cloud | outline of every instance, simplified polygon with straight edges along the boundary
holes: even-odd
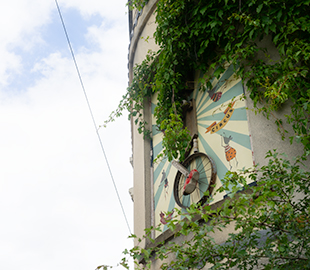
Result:
[[[5,3],[0,11],[0,53],[1,57],[0,72],[0,86],[8,84],[12,80],[12,76],[21,72],[22,66],[22,61],[20,55],[16,54],[14,50],[21,47],[26,51],[34,47],[37,43],[42,41],[38,35],[38,28],[50,21],[51,4],[46,1],[33,0],[29,1],[17,0],[13,0]]]
[[[88,0],[87,2],[83,0],[59,0],[58,2],[60,6],[67,8],[73,7],[78,9],[83,16],[87,17],[95,14],[99,14],[103,17],[110,21],[114,21],[123,20],[127,17],[126,13],[128,9],[126,6],[127,1],[123,0],[106,1]]]
[[[6,2],[1,9],[0,14],[0,19],[1,31],[0,38],[1,44],[22,45],[22,42],[26,36],[32,34],[39,27],[49,22],[50,22],[50,15],[53,8],[51,1],[29,0],[24,1],[22,0],[12,0]],[[23,44],[23,46],[27,45],[29,44]]]
[[[4,45],[0,49],[1,59],[5,59],[0,66],[0,84],[6,84],[5,90],[0,88],[0,214],[3,220],[0,226],[1,251],[0,268],[8,270],[20,268],[27,270],[46,269],[92,269],[101,264],[115,264],[121,256],[121,251],[132,244],[132,240],[127,240],[128,231],[95,130],[72,59],[61,51],[49,48],[44,57],[35,58],[28,73],[31,83],[25,85],[19,91],[10,89],[10,82],[24,74],[25,60],[31,51],[36,51],[47,40],[43,40],[42,26],[51,23],[51,12],[54,7],[41,1],[12,1],[7,8],[7,18],[11,17],[15,23],[12,27],[12,33],[0,33]],[[65,9],[71,7],[81,10],[88,16],[97,13],[108,16],[102,19],[102,24],[88,26],[85,35],[92,44],[96,44],[97,49],[93,51],[77,44],[75,48],[76,56],[88,98],[98,125],[102,123],[117,105],[127,86],[127,51],[128,45],[127,18],[117,21],[122,16],[117,11],[123,3],[116,1],[109,3],[111,10],[104,1],[88,2],[87,8],[85,1],[66,1]],[[132,184],[132,169],[129,163],[131,152],[130,127],[128,121],[124,117],[99,132],[104,146],[117,187],[130,223],[132,225],[132,204],[128,191]],[[31,43],[30,47],[22,45],[27,39]],[[22,48],[19,52],[11,50],[19,46]],[[13,10],[14,5],[19,7],[17,11]]]
[[[18,73],[20,71],[21,67],[21,60],[19,56],[9,52],[1,46],[0,47],[0,53],[1,57],[0,66],[0,85],[6,85],[12,76],[11,76],[10,72]]]
[[[36,50],[38,45],[44,45],[44,40],[42,36],[42,27],[50,24],[52,20],[59,20],[55,3],[54,1],[26,0],[13,0],[6,3],[4,8],[0,9],[0,45],[0,55],[3,56],[0,66],[0,87],[10,82],[10,77],[17,73],[22,71],[23,65],[20,58],[21,51],[27,51]],[[91,16],[98,15],[103,18],[106,24],[110,25],[110,29],[115,23],[127,28],[126,1],[122,0],[114,1],[75,1],[67,0],[65,1],[58,1],[61,9],[64,15],[68,9],[76,9],[87,21]],[[61,36],[63,33],[59,33]],[[126,32],[126,38],[128,37]]]

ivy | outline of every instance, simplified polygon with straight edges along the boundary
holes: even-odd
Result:
[[[128,5],[130,9],[134,9],[135,8],[139,10],[141,10],[148,2],[148,0],[130,0],[127,2],[127,6]]]
[[[158,92],[158,108],[155,112],[158,128],[164,132],[164,139],[165,144],[164,153],[170,158],[181,158],[190,138],[187,130],[181,126],[182,118],[182,100],[189,100],[186,91],[186,81],[193,81],[194,70],[199,70],[206,74],[211,74],[217,68],[215,76],[219,77],[224,70],[221,65],[228,62],[236,67],[236,73],[248,87],[249,95],[258,111],[262,112],[268,117],[285,104],[290,104],[291,112],[285,117],[293,129],[295,134],[290,138],[291,142],[295,140],[303,144],[305,151],[310,151],[310,80],[309,69],[310,47],[310,1],[303,1],[291,0],[286,1],[266,0],[213,0],[209,1],[195,0],[159,0],[157,4],[156,15],[157,28],[154,34],[155,39],[160,48],[157,52],[147,56],[145,61],[135,67],[133,80],[117,111],[110,117],[109,122],[120,114],[124,107],[130,112],[130,117],[138,117],[137,123],[139,131],[151,133],[145,129],[146,124],[142,119],[143,101]],[[283,130],[282,119],[274,118],[283,136],[287,131]],[[137,0],[130,3],[135,8],[142,7],[145,1]],[[202,80],[202,85],[210,85],[211,76],[206,75]],[[174,127],[178,128],[178,132],[165,132]],[[170,143],[181,139],[181,143]],[[263,46],[267,42],[269,46]]]
[[[128,87],[125,95],[124,95],[119,103],[118,108],[110,114],[109,118],[104,122],[103,127],[106,127],[108,123],[115,121],[115,118],[121,116],[123,111],[126,110],[129,112],[128,119],[134,118],[134,123],[138,126],[139,133],[143,133],[145,138],[150,138],[150,132],[147,128],[148,123],[144,120],[143,115],[144,102],[153,94],[154,84],[152,79],[154,75],[154,66],[157,62],[154,62],[155,56],[155,52],[149,51],[145,60],[141,64],[136,66],[133,71],[133,80],[132,84]]]
[[[156,14],[157,29],[154,34],[155,39],[160,48],[157,52],[147,55],[146,60],[135,67],[133,80],[117,111],[112,115],[110,122],[125,108],[130,112],[129,118],[134,116],[141,132],[146,132],[146,124],[143,119],[143,105],[153,94],[158,94],[158,105],[155,113],[158,128],[164,133],[165,154],[171,159],[181,157],[187,145],[188,133],[182,122],[182,99],[187,100],[186,82],[192,80],[192,74],[199,69],[203,73],[218,77],[224,72],[223,63],[229,63],[236,67],[235,71],[247,87],[256,109],[268,117],[285,104],[290,107],[290,111],[285,117],[295,133],[289,140],[299,142],[304,146],[305,154],[292,163],[274,151],[269,151],[266,158],[270,160],[266,166],[252,168],[237,172],[229,172],[222,181],[223,185],[217,192],[229,192],[229,199],[224,200],[220,206],[214,209],[211,205],[192,205],[186,213],[175,209],[174,218],[168,221],[167,225],[177,236],[184,235],[184,242],[159,243],[142,248],[138,245],[125,252],[137,262],[145,261],[145,267],[149,268],[155,259],[162,261],[161,269],[201,269],[208,262],[211,269],[230,269],[234,267],[241,269],[310,269],[310,240],[309,236],[310,218],[310,173],[302,170],[302,161],[310,154],[310,77],[309,73],[310,61],[310,0],[283,0],[158,0]],[[224,243],[217,244],[214,235],[229,227],[235,229],[227,238]],[[283,127],[282,119],[274,118],[283,136],[287,132]],[[152,243],[151,231],[160,229],[151,227],[145,230],[145,235]],[[207,75],[201,80],[201,85],[210,85],[211,76]],[[133,8],[141,8],[145,2],[138,0],[132,2]],[[246,176],[257,184],[251,187],[245,182]],[[124,258],[123,265],[129,269]],[[164,260],[169,257],[169,262]]]
[[[156,40],[161,46],[161,54],[165,54],[167,59],[171,56],[181,68],[186,66],[196,70],[201,70],[206,73],[225,62],[229,62],[233,64],[239,64],[240,68],[237,73],[247,85],[250,92],[250,97],[254,100],[256,107],[259,102],[267,116],[273,111],[278,109],[288,100],[292,101],[292,112],[287,117],[293,128],[297,139],[301,138],[306,150],[310,150],[309,121],[309,66],[310,49],[309,14],[309,2],[291,1],[282,2],[278,1],[221,1],[158,1],[156,21],[158,25],[155,35]],[[261,39],[271,40],[273,52],[262,46]],[[184,84],[187,78],[184,76],[179,78],[180,82]],[[206,83],[211,78],[205,77]],[[270,54],[277,55],[272,59]],[[165,71],[169,72],[165,66]]]
[[[183,241],[170,241],[168,245],[164,242],[143,248],[138,245],[125,253],[136,259],[137,266],[142,259],[145,263],[145,269],[149,269],[154,260],[162,261],[160,269],[201,269],[208,263],[208,269],[254,269],[310,269],[310,237],[309,233],[310,219],[310,173],[302,171],[302,159],[298,159],[292,163],[283,156],[274,151],[268,151],[266,158],[270,160],[267,165],[237,172],[228,172],[223,182],[223,186],[216,192],[230,191],[230,199],[225,200],[222,205],[214,209],[208,204],[201,206],[193,205],[186,214],[180,210],[174,209],[174,219],[168,221],[167,226],[173,231],[179,226],[178,231],[175,236],[185,236]],[[215,236],[227,228],[233,231],[222,244],[216,243]],[[245,177],[249,177],[257,183],[254,187],[246,184]],[[150,234],[154,227],[146,230],[145,238],[152,239]],[[303,199],[297,196],[303,194]],[[165,262],[166,257],[171,260]]]
[[[155,160],[157,160],[166,156],[170,160],[177,159],[184,160],[185,156],[185,151],[188,145],[189,140],[191,139],[189,133],[188,129],[183,127],[183,122],[179,115],[175,114],[172,109],[169,119],[166,119],[161,122],[161,128],[164,133],[164,137],[162,143],[164,149],[163,153],[158,155]]]

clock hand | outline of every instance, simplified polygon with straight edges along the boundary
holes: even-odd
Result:
[[[178,162],[174,160],[170,163],[175,167],[185,176],[185,180],[183,188],[183,193],[184,195],[188,195],[192,193],[196,188],[198,182],[199,176],[199,172],[195,169],[191,170],[191,172],[190,172],[182,165]]]
[[[172,160],[171,164],[177,169],[187,178],[190,172],[181,164],[175,160]]]

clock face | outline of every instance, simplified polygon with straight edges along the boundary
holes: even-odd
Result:
[[[244,91],[241,79],[235,78],[233,66],[229,66],[219,79],[213,78],[212,83],[212,88],[205,91],[194,90],[191,97],[195,100],[198,134],[198,149],[202,156],[205,154],[211,158],[215,164],[217,173],[215,180],[216,185],[214,191],[222,185],[221,181],[228,170],[234,171],[253,166],[252,152],[250,136],[248,126],[246,106],[245,102],[243,98]],[[166,221],[173,216],[173,208],[180,207],[176,200],[174,194],[174,184],[178,171],[165,157],[164,159],[153,164],[154,196],[154,215],[155,225],[161,224],[162,230],[167,230]],[[162,144],[163,133],[156,128],[156,120],[153,115],[152,119],[153,133],[153,156],[154,158],[163,151]],[[220,193],[212,197],[212,203],[222,200],[227,194]],[[152,116],[156,106],[157,94],[152,97]],[[191,204],[190,196],[183,198],[184,204]],[[205,181],[211,181],[209,175]],[[192,165],[187,164],[190,171]],[[200,172],[201,176],[207,174]],[[161,233],[156,231],[157,236]],[[198,196],[193,193],[193,196]]]

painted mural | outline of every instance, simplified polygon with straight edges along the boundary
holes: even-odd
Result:
[[[221,181],[228,170],[235,171],[239,169],[246,168],[253,166],[252,151],[249,131],[248,126],[246,106],[245,102],[242,98],[244,91],[242,81],[234,76],[233,66],[229,66],[223,75],[218,79],[214,78],[212,81],[212,89],[205,89],[205,91],[199,91],[195,89],[192,95],[196,102],[196,107],[198,131],[198,144],[199,152],[205,153],[212,158],[216,166],[217,173],[216,180],[216,189],[221,186]],[[174,208],[178,207],[173,194],[173,187],[175,178],[178,171],[166,158],[158,162],[153,164],[154,194],[154,215],[155,225],[161,224],[163,230],[166,231],[166,223],[168,219],[172,218]],[[155,158],[162,150],[162,133],[156,129],[154,116],[152,120],[153,128],[153,157]],[[218,194],[212,198],[214,203],[222,199],[228,194]],[[156,100],[157,96],[155,95],[152,100],[152,114],[156,105]],[[158,231],[156,236],[160,235]]]

